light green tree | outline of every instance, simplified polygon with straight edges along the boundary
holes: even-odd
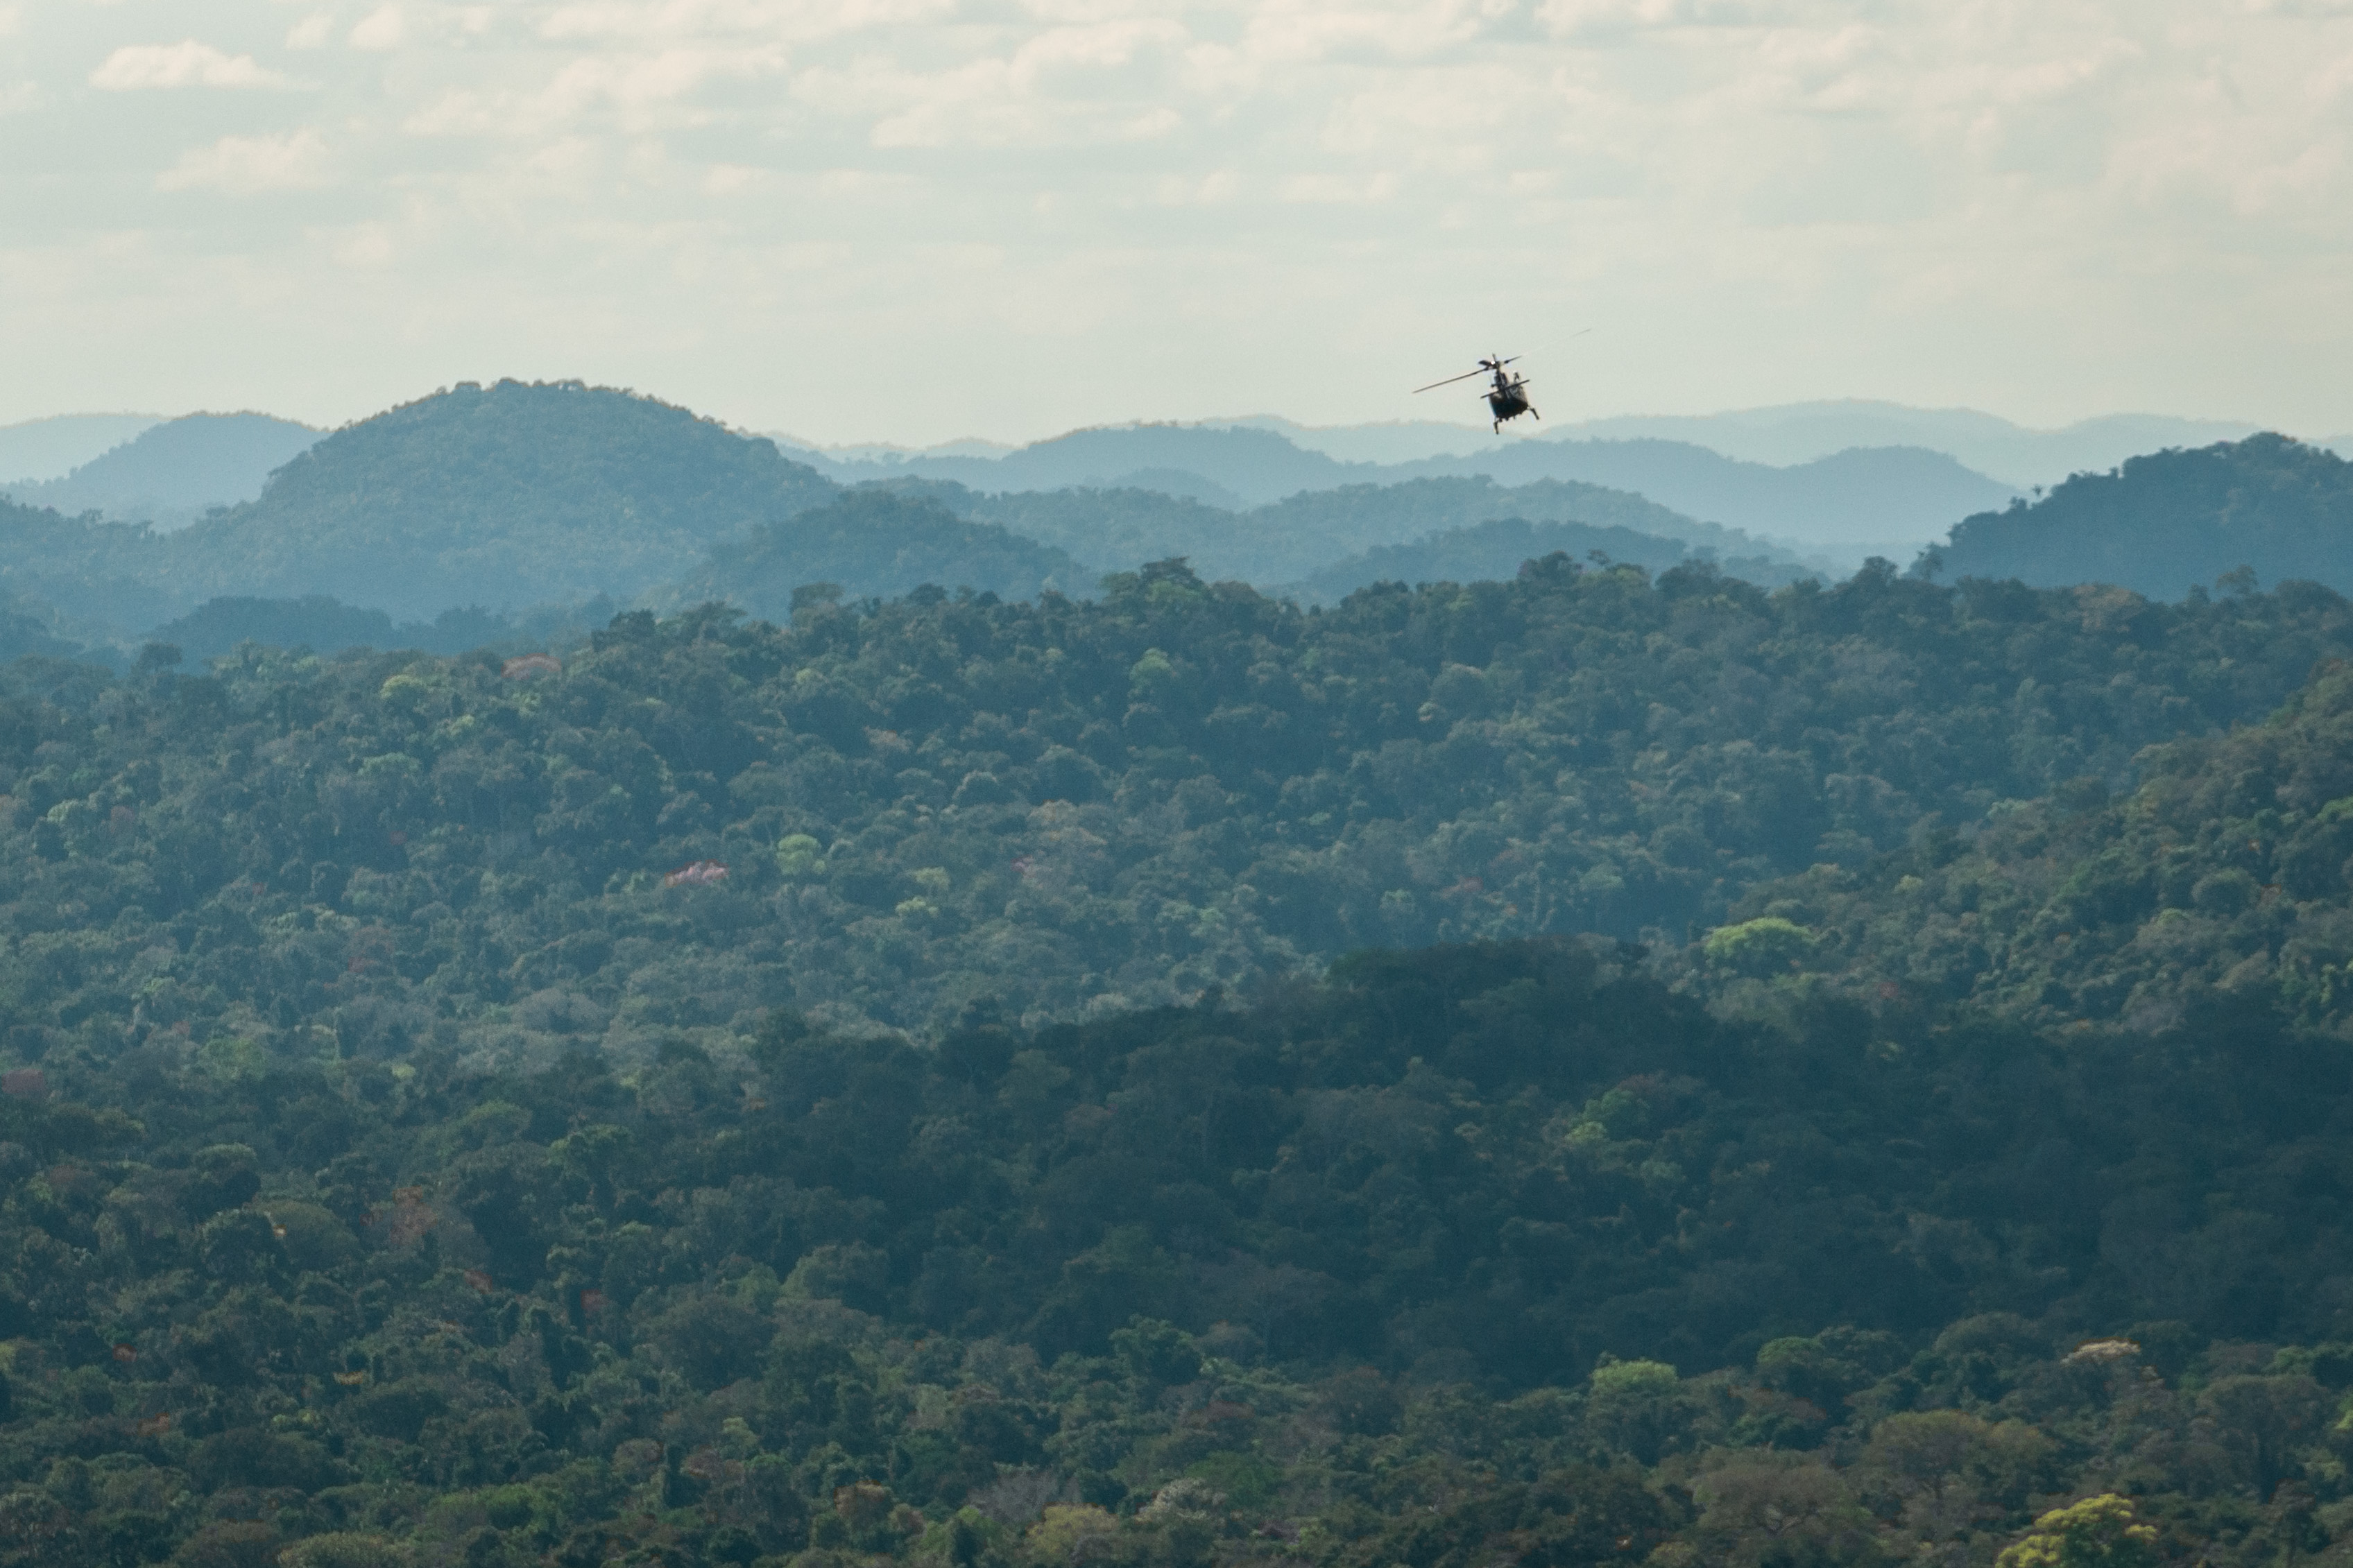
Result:
[[[1997,1568],[2154,1568],[2158,1560],[2156,1528],[2136,1522],[2130,1501],[2113,1493],[2098,1495],[2042,1515],[2027,1536],[2002,1552]]]

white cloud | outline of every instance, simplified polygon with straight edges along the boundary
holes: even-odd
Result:
[[[710,86],[780,73],[787,64],[786,55],[775,47],[748,46],[731,49],[700,47],[576,56],[562,62],[545,80],[532,88],[449,89],[403,120],[402,130],[417,136],[535,137],[569,132],[593,118],[607,117],[634,133],[666,126],[699,124],[712,118],[696,101]]]
[[[250,55],[232,56],[204,43],[189,40],[172,45],[127,46],[115,49],[90,77],[91,85],[106,90],[120,91],[193,86],[231,89],[281,88],[291,85],[283,75],[260,66]]]
[[[408,31],[406,16],[399,5],[388,4],[380,7],[354,26],[349,37],[352,47],[365,50],[387,50],[399,47],[406,39]]]
[[[396,246],[389,226],[380,223],[370,223],[343,232],[332,237],[329,247],[331,257],[338,266],[357,270],[373,270],[389,266],[396,255]]]
[[[318,131],[305,128],[285,136],[225,137],[210,146],[189,153],[156,178],[156,188],[165,191],[208,189],[236,195],[320,188],[333,184],[326,143]]]
[[[68,52],[39,0],[0,0],[22,23],[7,42],[6,79],[50,84],[40,98],[0,93],[16,141],[94,150],[81,206],[0,236],[0,277],[104,229],[173,279],[178,203],[151,229],[104,203],[164,166],[164,190],[285,191],[337,183],[332,229],[293,234],[266,208],[228,246],[245,278],[343,279],[356,266],[417,295],[384,353],[475,354],[483,331],[522,357],[467,372],[603,373],[692,400],[740,344],[924,353],[970,333],[974,362],[1019,360],[1029,329],[1087,348],[1090,384],[994,377],[964,405],[954,373],[923,380],[950,436],[979,407],[996,427],[1277,404],[1302,416],[1384,417],[1385,357],[1603,317],[1625,325],[1580,347],[1591,396],[1658,408],[1857,393],[1990,402],[1986,387],[2022,387],[2009,410],[2324,402],[2353,427],[2353,385],[2334,371],[2353,339],[2341,258],[2353,247],[2353,0],[286,0],[222,8],[213,44],[142,45],[125,28],[148,11],[53,3],[79,26]],[[109,135],[89,137],[63,85],[89,73],[99,88],[294,86],[262,59],[279,31],[335,110],[311,132],[198,140],[163,97],[108,100]],[[96,312],[149,285],[96,267],[48,287]],[[1331,364],[1310,384],[1248,381],[1262,346]],[[817,430],[832,406],[759,416]],[[511,302],[470,327],[459,299]],[[799,396],[770,375],[746,397]],[[24,327],[0,289],[0,333]]]
[[[1393,173],[1383,172],[1366,177],[1322,174],[1299,174],[1282,183],[1281,198],[1289,203],[1324,205],[1359,205],[1389,201],[1398,195],[1399,182]]]

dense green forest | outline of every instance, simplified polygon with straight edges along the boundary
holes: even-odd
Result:
[[[38,656],[0,672],[0,1563],[208,1568],[592,1568],[600,1563],[920,1568],[2265,1568],[2353,1555],[2353,1182],[2344,969],[2352,959],[2353,605],[2310,583],[2154,604],[2128,593],[1863,574],[1767,591],[1696,563],[1659,573],[1547,555],[1504,582],[1385,585],[1308,609],[1164,562],[1109,579],[1098,596],[788,592],[784,625],[717,607],[626,615],[545,654],[237,651],[203,666],[154,644],[124,673]],[[870,491],[838,504],[886,525],[956,526],[922,500]]]
[[[980,1006],[931,1042],[826,1033],[783,1008],[722,1046],[674,1035],[634,1063],[581,1052],[534,1074],[481,1073],[429,1044],[389,1059],[351,1053],[316,1025],[225,1036],[153,1019],[104,1042],[60,1041],[5,1080],[0,1555],[22,1564],[726,1563],[1002,1565],[1419,1564],[1845,1564],[2032,1562],[2286,1563],[2343,1537],[2347,1268],[2344,1067],[2257,1009],[2164,1047],[2126,1034],[2064,1042],[1996,1023],[1957,1027],[1905,1002],[1819,1005],[1791,1026],[1712,1009],[1630,966],[1631,952],[1549,939],[1358,958],[1245,1007],[1218,1003],[1028,1029]]]
[[[2139,1032],[2177,1027],[2221,997],[2247,998],[2333,1037],[2353,1036],[2353,920],[2348,920],[2348,877],[2353,874],[2353,680],[2335,660],[2270,723],[2158,747],[2138,761],[2137,787],[2112,798],[2102,779],[2075,779],[2042,801],[2013,803],[1960,832],[1935,825],[1863,875],[1830,866],[1754,889],[1742,911],[1759,922],[1757,940],[1782,950],[1771,964],[1846,986],[1897,984],[1928,996],[1969,999],[2007,1015],[2059,1026],[2122,1020]]]
[[[2033,585],[2111,583],[2156,598],[2176,598],[2242,570],[2267,584],[2294,580],[2316,581],[2340,590],[2353,589],[2353,465],[2327,450],[2271,433],[2192,450],[2171,449],[2129,459],[2111,473],[2075,475],[2031,504],[2015,500],[2007,510],[1973,515],[1952,529],[1948,541],[1924,552],[1915,570],[1929,574],[2021,580]]]
[[[1938,587],[1877,569],[1831,590],[1806,582],[1772,595],[1700,567],[1590,570],[1555,557],[1510,582],[1367,591],[1334,610],[1306,611],[1167,565],[1112,580],[1102,600],[1013,604],[931,591],[884,604],[807,598],[786,628],[715,611],[620,617],[561,667],[509,673],[500,655],[303,657],[249,647],[205,674],[26,666],[0,769],[0,924],[33,1005],[78,1026],[142,1005],[122,977],[175,921],[224,912],[280,957],[197,952],[171,985],[203,1021],[315,1010],[335,985],[342,1030],[374,1051],[431,1037],[501,1061],[681,1026],[723,1031],[786,1000],[835,1019],[922,1026],[992,994],[1021,1014],[1174,999],[1372,946],[1587,931],[1673,940],[1718,923],[1752,886],[1824,862],[1854,868],[1903,845],[1928,814],[1958,825],[2084,774],[2124,781],[2143,747],[2263,716],[2353,639],[2353,609],[2316,588],[2168,607],[2107,594]],[[343,976],[348,920],[388,948],[364,984]],[[723,886],[664,887],[670,870],[705,860],[729,868]]]

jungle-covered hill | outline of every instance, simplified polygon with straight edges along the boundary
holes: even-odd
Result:
[[[2115,593],[1942,587],[1876,570],[1832,590],[1807,582],[1772,595],[1700,568],[1587,570],[1555,557],[1507,583],[1380,589],[1311,613],[1166,565],[1112,581],[1102,600],[1014,604],[934,592],[874,605],[808,601],[786,628],[719,613],[622,616],[554,671],[487,656],[302,658],[254,648],[202,674],[19,666],[0,762],[0,935],[27,1025],[108,1034],[170,1005],[207,1033],[332,1014],[350,1050],[383,1054],[429,1038],[489,1059],[540,1058],[595,1042],[638,1052],[667,1028],[723,1032],[786,1001],[830,1017],[919,1027],[996,994],[1018,1015],[1178,997],[1379,945],[1585,931],[1683,937],[1719,923],[1752,886],[1825,862],[1859,868],[1904,844],[1929,814],[1958,825],[2084,774],[2126,783],[2144,747],[2262,718],[2353,640],[2353,606],[2316,587],[2166,607]],[[668,873],[701,861],[726,865],[724,883],[664,887]],[[189,921],[234,934],[222,948],[166,936]],[[169,979],[141,966],[171,948]]]
[[[2117,584],[2154,598],[2177,598],[2246,568],[2263,584],[2298,578],[2353,589],[2353,465],[2326,448],[2265,434],[2195,449],[2170,449],[2129,459],[2112,472],[2074,476],[2035,502],[1973,515],[1954,528],[1948,541],[1924,552],[1915,570],[1956,577],[2014,578],[2034,585],[2098,582]]]
[[[901,596],[945,584],[1028,601],[1049,590],[1065,593],[1092,591],[1097,577],[1061,551],[992,524],[964,521],[934,500],[881,489],[860,489],[786,520],[755,525],[745,537],[714,544],[708,560],[659,596],[672,605],[723,602],[757,616],[779,622],[789,617],[797,593],[817,587],[840,598],[853,584],[860,596]]]
[[[282,467],[259,499],[170,533],[20,506],[0,512],[0,571],[9,587],[117,636],[157,626],[218,596],[294,599],[324,595],[358,608],[425,622],[455,606],[509,608],[588,599],[604,591],[625,599],[691,568],[713,542],[827,501],[835,487],[759,442],[656,400],[574,384],[501,384],[486,388],[466,384],[329,434]]]
[[[2188,603],[1866,574],[1767,593],[1700,567],[1586,569],[1552,556],[1505,583],[1373,590],[1311,613],[1161,563],[1086,602],[928,593],[859,605],[805,595],[789,626],[628,614],[561,657],[289,656],[252,647],[198,674],[156,647],[127,676],[35,658],[0,669],[0,1559],[44,1568],[590,1568],[604,1563],[818,1568],[1869,1568],[2061,1564],[2254,1568],[2353,1555],[2345,1401],[2353,1385],[2352,1088],[2334,1014],[2217,967],[2274,940],[2262,874],[2317,932],[2348,900],[2332,852],[2353,606],[2312,584]],[[1969,857],[2054,880],[2116,931],[2208,921],[2191,981],[2080,1016],[1951,957],[1996,876]],[[1828,957],[1944,954],[1917,974]]]
[[[2058,1027],[2123,1023],[2140,1032],[2179,1027],[2218,997],[2235,997],[2341,1037],[2353,1032],[2353,923],[2347,878],[2353,873],[2353,677],[2333,663],[2269,722],[2158,747],[2139,760],[2136,787],[2112,796],[2100,779],[2073,780],[2048,798],[2007,807],[1965,831],[1932,830],[1862,874],[1830,866],[1755,890],[1742,911],[1765,923],[1717,938],[1720,956],[1735,968],[1836,977],[1845,986],[1887,984]],[[1779,928],[1778,921],[1804,927],[1802,938]]]
[[[325,593],[351,604],[418,620],[494,595],[493,608],[585,599],[603,591],[622,598],[689,570],[712,542],[824,503],[834,489],[810,470],[783,459],[773,447],[655,400],[571,384],[504,383],[487,388],[467,385],[395,409],[327,437],[280,470],[260,499],[164,542],[174,562],[201,590],[269,597]]]

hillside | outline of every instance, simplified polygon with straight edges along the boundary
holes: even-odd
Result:
[[[1834,549],[1857,561],[1869,552],[1905,552],[1972,512],[2007,501],[2015,492],[1939,453],[1914,447],[1843,451],[1786,468],[1736,460],[1685,442],[1652,440],[1489,439],[1474,451],[1398,463],[1345,462],[1299,446],[1263,421],[1229,424],[1122,426],[1080,431],[996,456],[893,455],[886,460],[839,461],[811,454],[811,460],[842,483],[909,479],[949,482],[990,494],[1060,489],[1154,489],[1217,505],[1231,495],[1250,507],[1344,488],[1354,492],[1434,478],[1488,477],[1505,489],[1550,480],[1631,493],[1675,513],[1777,540]],[[1356,543],[1399,542],[1410,534]]]
[[[1373,591],[1310,613],[1163,564],[1113,580],[1099,602],[927,595],[858,605],[805,595],[788,626],[633,613],[544,658],[240,655],[199,676],[151,656],[125,678],[39,658],[0,668],[0,1547],[27,1568],[586,1568],[622,1562],[760,1568],[1882,1568],[1896,1563],[2261,1568],[2353,1552],[2337,1413],[2353,1384],[2344,1042],[2353,605],[2314,586],[2189,603],[1865,574],[1767,593],[1700,567],[1586,569],[1555,556],[1504,583]],[[821,541],[943,522],[923,500],[869,490],[807,514]]]
[[[2132,456],[2169,447],[2200,445],[2253,435],[2255,426],[2233,422],[2128,414],[2100,416],[2043,430],[1967,408],[1920,408],[1876,400],[1843,399],[1736,410],[1704,416],[1605,417],[1564,427],[1570,438],[1596,440],[1660,439],[1694,444],[1740,460],[1783,466],[1805,463],[1853,448],[1911,447],[1935,451],[2010,487],[2052,486],[2078,472],[2107,470]]]
[[[128,441],[46,483],[16,486],[11,496],[23,504],[52,508],[69,516],[95,510],[116,521],[149,521],[164,531],[190,524],[210,509],[250,500],[260,495],[269,475],[319,439],[319,432],[303,426],[254,413],[222,415],[200,414],[153,425]]]
[[[54,416],[0,426],[0,486],[55,479],[136,437],[141,432],[164,421],[161,416],[132,414]]]
[[[2010,488],[1974,472],[1947,456],[1920,447],[1854,448],[1786,468],[1740,461],[1685,443],[1647,439],[1608,441],[1548,439],[1513,442],[1479,457],[1430,459],[1397,468],[1397,477],[1482,472],[1509,486],[1546,479],[1576,481],[1634,492],[1685,515],[1805,546],[1835,549],[1857,560],[1865,553],[1898,554],[1944,531],[1960,518],[2009,500]]]
[[[1583,524],[1646,535],[1652,543],[1629,546],[1622,558],[1668,565],[1682,556],[1671,540],[1731,558],[1758,560],[1763,581],[1783,582],[1814,565],[1742,533],[1683,517],[1639,496],[1589,485],[1548,481],[1505,489],[1483,478],[1452,478],[1306,491],[1239,512],[1147,489],[1016,491],[990,495],[935,482],[891,480],[895,489],[931,495],[960,514],[1057,546],[1097,574],[1134,570],[1151,561],[1182,556],[1205,578],[1273,585],[1302,582],[1366,551],[1511,517]],[[1507,576],[1518,566],[1514,558],[1495,574]]]
[[[106,709],[27,708],[0,785],[17,806],[0,845],[1,949],[30,963],[63,929],[91,966],[19,972],[19,1006],[66,1029],[114,1006],[115,983],[169,924],[315,907],[381,930],[398,963],[351,984],[341,1013],[352,1041],[442,1037],[482,1062],[529,1059],[571,1048],[650,1049],[667,1029],[719,1030],[788,998],[831,1017],[920,1028],[990,993],[1021,1014],[1162,999],[1282,973],[1362,946],[1583,931],[1672,937],[1721,923],[1750,888],[1821,862],[1862,867],[1934,814],[1953,824],[2086,773],[2125,779],[2143,747],[2260,717],[2286,698],[2317,659],[2353,653],[2353,613],[2330,595],[2139,608],[2126,635],[2105,600],[2068,592],[2004,597],[1867,574],[1832,590],[1808,582],[1774,595],[1687,566],[1660,577],[1556,559],[1503,583],[1369,592],[1313,614],[1166,565],[1113,580],[1101,601],[804,603],[788,627],[631,614],[545,672],[504,678],[497,657],[305,659],[258,651],[208,678],[127,684]],[[176,973],[202,1026],[275,1016],[274,980],[195,952]],[[682,893],[660,879],[702,860],[730,867],[724,886]]]
[[[2231,421],[2126,414],[2096,416],[2055,428],[2037,428],[1968,408],[1923,408],[1879,400],[1840,399],[1676,416],[1626,415],[1548,424],[1516,439],[1575,443],[1658,441],[1696,447],[1736,461],[1778,467],[1799,466],[1855,448],[1922,447],[2014,489],[2054,485],[2077,472],[2108,470],[2132,456],[2171,447],[2198,446],[2254,435],[2256,426]],[[1484,421],[1466,412],[1460,423],[1424,418],[1320,427],[1270,415],[1199,420],[1199,428],[1258,430],[1280,436],[1295,447],[1347,464],[1394,465],[1438,458],[1490,454],[1504,449]],[[875,447],[821,449],[786,441],[820,469],[833,462],[903,464],[913,459],[955,457],[993,460],[1017,448],[969,440],[923,449]],[[871,477],[862,469],[844,472],[845,479]]]
[[[1693,554],[1683,542],[1622,528],[1598,527],[1579,522],[1532,522],[1514,517],[1447,530],[1404,544],[1381,546],[1342,560],[1282,590],[1308,604],[1335,605],[1355,591],[1380,583],[1479,582],[1511,578],[1528,563],[1558,552],[1573,560],[1630,564],[1655,574],[1681,565]],[[1813,574],[1787,560],[1750,557],[1714,563],[1728,575],[1775,587]]]
[[[1265,504],[1303,490],[1382,479],[1369,465],[1347,465],[1297,447],[1271,430],[1169,424],[1086,428],[1028,445],[997,457],[918,454],[887,465],[835,462],[825,469],[841,482],[902,476],[952,482],[988,492],[1050,490],[1071,488],[1092,489],[1147,489],[1196,498],[1206,489],[1215,505],[1219,491],[1247,506]],[[1158,485],[1136,482],[1138,473],[1160,478]]]
[[[1100,602],[929,593],[863,605],[803,594],[788,626],[638,611],[540,658],[241,654],[193,676],[153,653],[125,678],[45,658],[0,668],[0,1551],[29,1568],[586,1568],[628,1563],[757,1568],[1879,1568],[1896,1563],[2266,1568],[2353,1552],[2337,1411],[2353,1387],[2344,1047],[2353,605],[2314,585],[2162,605],[2115,590],[1862,575],[1767,592],[1702,567],[1588,569],[1556,554],[1504,583],[1373,591],[1309,612],[1162,563],[1111,580]],[[743,564],[915,529],[968,529],[913,496],[866,491],[756,529]]]
[[[624,599],[690,570],[711,544],[826,501],[832,489],[807,468],[783,460],[774,447],[655,400],[575,384],[501,384],[487,388],[463,384],[331,434],[281,469],[259,500],[199,524],[167,541],[177,574],[199,592],[278,596],[323,594],[399,616],[426,619],[451,605],[490,601],[492,608],[586,599],[602,592]]]
[[[26,507],[0,497],[0,591],[51,605],[75,624],[125,632],[153,626],[193,607],[194,601],[182,584],[175,583],[161,540],[144,524],[66,517],[51,509]]]
[[[2109,582],[2153,597],[2175,598],[2246,566],[2264,584],[2303,579],[2353,589],[2353,466],[2333,453],[2273,434],[2236,442],[2134,458],[2111,473],[2077,475],[2035,503],[1970,516],[1953,529],[1947,541],[1923,553],[1917,569],[1956,577],[2012,577],[2035,584]]]
[[[2013,804],[1966,835],[1934,837],[1858,875],[1828,868],[1754,891],[1742,913],[1799,924],[1808,934],[1787,952],[1796,972],[1858,990],[1888,982],[1927,998],[1959,1000],[2034,1026],[2157,1034],[2198,1025],[2223,1006],[2254,1017],[2292,1018],[2305,1029],[2353,1039],[2353,936],[2348,873],[2353,867],[2353,678],[2334,663],[2268,723],[2175,742],[2141,759],[2136,788],[2112,798],[2097,779],[2078,780],[2048,799]]]
[[[904,595],[927,585],[935,590],[951,586],[1017,599],[1034,599],[1040,592],[1092,589],[1094,577],[1062,552],[993,525],[964,521],[934,500],[863,489],[786,520],[759,524],[745,538],[715,546],[709,560],[667,593],[668,602],[683,606],[720,600],[770,621],[788,620],[801,588],[818,584],[856,597]]]

